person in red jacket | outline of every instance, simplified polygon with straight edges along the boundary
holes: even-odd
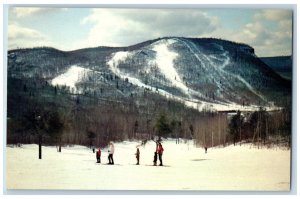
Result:
[[[101,163],[101,152],[100,147],[96,153],[96,155],[97,163]]]
[[[160,165],[158,166],[163,166],[162,157],[164,149],[163,148],[161,143],[159,143],[157,148],[157,152],[159,157]]]

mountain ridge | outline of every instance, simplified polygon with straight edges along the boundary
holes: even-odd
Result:
[[[260,57],[260,59],[277,73],[283,77],[289,79],[293,78],[292,77],[292,68],[293,62],[291,54],[290,56],[280,56],[264,57]]]
[[[90,92],[102,93],[100,89],[114,90],[110,87],[116,87],[116,95],[112,90],[106,97],[112,94],[124,99],[134,92],[142,92],[146,89],[151,90],[167,97],[182,100],[186,103],[193,101],[193,108],[199,104],[211,103],[220,104],[259,105],[269,105],[269,101],[275,96],[281,97],[290,92],[290,82],[282,78],[256,56],[254,50],[251,46],[230,41],[208,38],[163,37],[158,39],[150,40],[126,47],[100,47],[80,49],[72,51],[61,51],[50,47],[13,50],[8,51],[8,72],[13,77],[29,78],[39,77],[51,82],[56,78],[66,73],[71,69],[84,73],[83,77],[74,83],[74,87],[85,88]],[[107,77],[117,82],[112,83],[104,82]],[[137,90],[131,87],[130,84],[137,86]],[[53,84],[53,86],[58,85],[62,86],[64,84]],[[271,91],[275,88],[279,91]]]

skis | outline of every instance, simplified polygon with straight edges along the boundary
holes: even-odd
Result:
[[[144,165],[147,166],[160,167],[172,167],[169,165],[161,165],[163,166],[157,165]]]
[[[111,166],[115,165],[120,166],[120,164],[111,164],[107,163],[102,165],[113,165]]]
[[[160,166],[158,163],[158,165],[154,165],[146,164],[147,165],[141,164],[136,165],[138,164],[128,164],[131,166],[135,165],[136,166],[146,166],[161,167],[172,167],[169,165],[164,165]],[[95,165],[108,165],[115,166],[113,165],[120,166],[125,166],[127,165],[115,164],[103,163],[99,163],[95,162]]]

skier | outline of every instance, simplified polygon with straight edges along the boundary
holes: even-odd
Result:
[[[160,165],[158,166],[163,166],[162,157],[163,152],[164,150],[161,143],[158,144],[157,152],[159,156]]]
[[[157,166],[157,152],[155,150],[154,155],[154,157],[153,166]]]
[[[101,151],[100,146],[98,150],[96,153],[97,163],[101,163]]]
[[[156,143],[156,148],[154,153],[154,157],[153,166],[157,166],[157,158],[158,152],[157,154],[159,142],[158,141],[154,142]]]
[[[208,149],[206,145],[205,147],[205,153],[207,153],[207,149]]]
[[[114,146],[112,142],[109,143],[109,148],[108,152],[109,154],[108,158],[109,162],[108,164],[112,164],[113,166],[114,162],[113,158],[114,150]]]
[[[135,154],[136,156],[137,161],[136,165],[139,165],[140,153],[139,148],[137,146],[137,150]]]

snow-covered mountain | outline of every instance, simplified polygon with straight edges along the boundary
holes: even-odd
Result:
[[[201,110],[208,107],[212,109],[221,110],[244,109],[248,110],[261,105],[271,107],[283,97],[290,94],[291,85],[290,81],[283,79],[257,57],[253,48],[247,45],[216,39],[199,39],[176,37],[166,37],[144,42],[133,46],[116,48],[106,47],[83,49],[75,51],[65,52],[50,48],[41,48],[14,50],[8,52],[8,73],[10,77],[25,78],[41,78],[46,80],[54,86],[68,86],[72,92],[81,94],[92,93],[101,97],[109,98],[111,97],[124,100],[133,95],[145,92],[150,92],[169,99],[181,102],[188,106]]]

